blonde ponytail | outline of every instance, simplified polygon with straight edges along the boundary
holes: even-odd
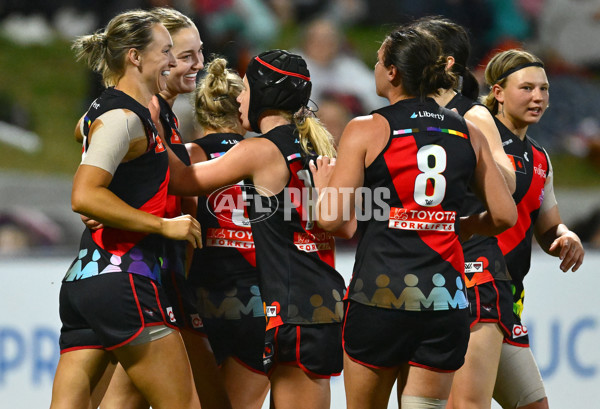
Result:
[[[239,117],[239,105],[237,101],[238,96],[244,88],[243,81],[239,75],[230,69],[226,68],[228,62],[222,58],[214,58],[205,68],[206,74],[200,81],[194,93],[193,98],[195,110],[195,116],[198,123],[204,129],[222,130],[227,128],[232,130],[241,128]]]
[[[314,115],[307,107],[302,107],[297,113],[293,115],[293,120],[299,133],[301,146],[305,152],[309,153],[313,152],[319,155],[326,156],[333,158],[337,156],[332,135]]]

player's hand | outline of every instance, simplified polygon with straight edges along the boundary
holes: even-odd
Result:
[[[330,158],[326,156],[319,156],[316,160],[316,164],[312,159],[309,163],[309,168],[313,176],[315,186],[319,192],[324,188],[327,187],[335,166],[336,158]]]
[[[103,224],[95,220],[83,215],[80,215],[82,221],[86,226],[88,229],[94,231],[105,227]]]
[[[560,267],[563,272],[567,272],[570,268],[574,273],[580,267],[583,261],[585,251],[579,238],[576,234],[570,231],[558,238],[552,243],[549,249],[550,253],[558,256],[562,260]]]
[[[183,215],[172,219],[165,218],[162,225],[161,234],[165,237],[176,240],[186,240],[195,248],[202,248],[201,224],[193,217],[189,215]]]
[[[160,107],[158,97],[155,95],[153,95],[151,100],[148,106],[151,116],[153,122],[156,124],[160,122]]]

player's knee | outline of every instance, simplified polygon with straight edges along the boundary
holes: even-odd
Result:
[[[439,399],[422,397],[416,396],[407,396],[403,395],[401,398],[401,405],[402,409],[444,409],[446,406],[447,400],[443,400]]]

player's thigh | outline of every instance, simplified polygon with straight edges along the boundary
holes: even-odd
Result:
[[[199,406],[189,362],[182,338],[178,332],[173,332],[168,335],[152,341],[132,346],[127,345],[113,351],[135,385],[148,401],[154,409],[158,409],[170,407],[195,408]]]

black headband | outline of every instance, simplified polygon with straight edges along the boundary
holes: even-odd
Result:
[[[537,67],[544,68],[544,64],[540,62],[528,62],[530,63],[525,63],[512,68],[506,71],[497,78],[494,82],[494,84],[496,84],[511,74],[515,72],[525,68],[534,66]]]

